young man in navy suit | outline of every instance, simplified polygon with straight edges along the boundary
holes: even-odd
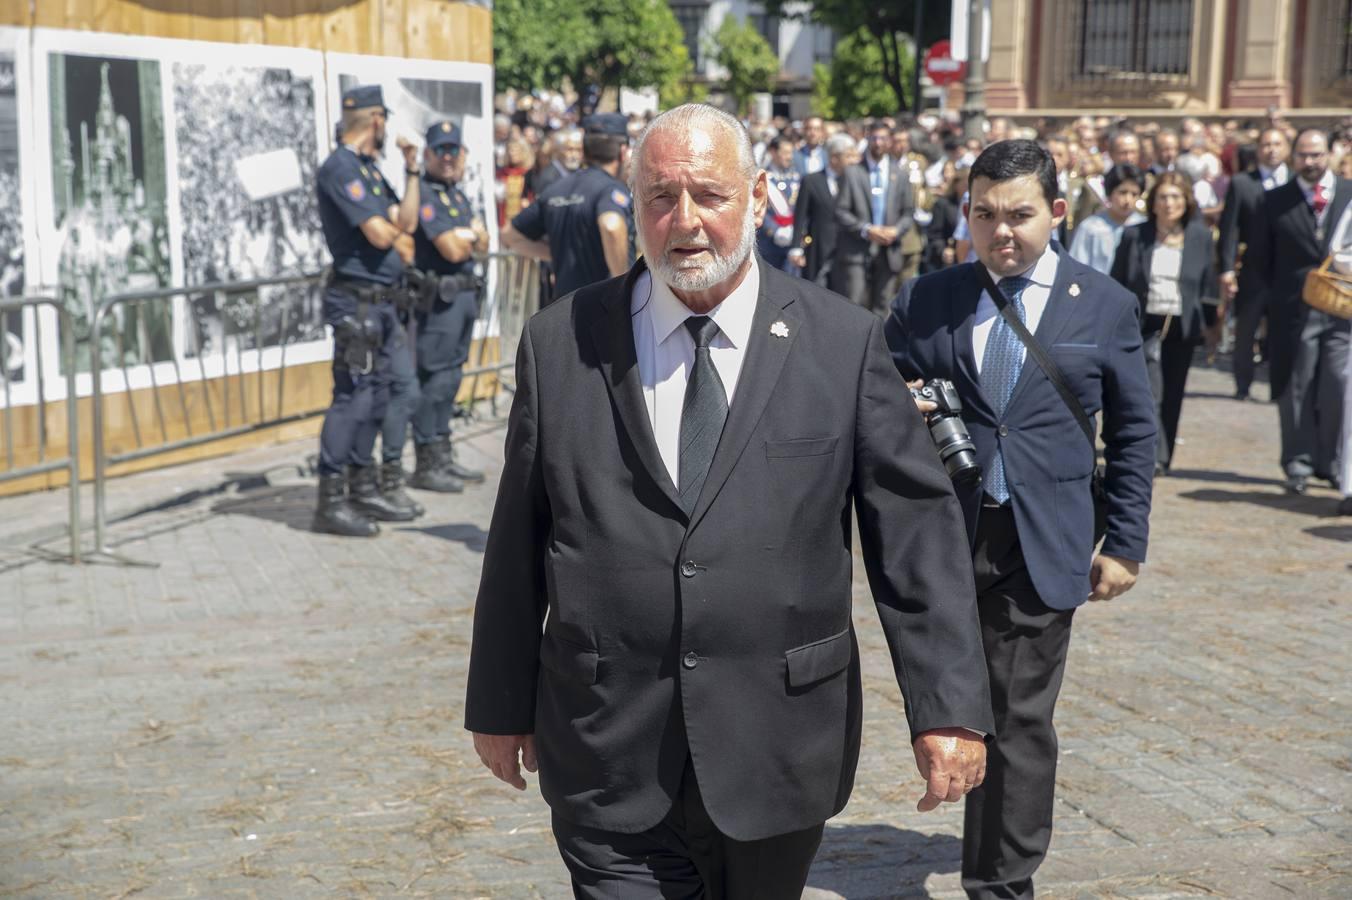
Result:
[[[1066,211],[1050,154],[1030,140],[993,144],[972,165],[967,215],[978,260],[909,282],[894,303],[885,331],[895,364],[907,380],[943,378],[954,382],[984,475],[981,485],[959,490],[973,551],[979,611],[996,719],[985,784],[967,798],[962,872],[964,888],[972,898],[1033,897],[1033,876],[1050,842],[1057,749],[1052,717],[1064,670],[1073,611],[1088,599],[1109,600],[1132,588],[1145,557],[1156,429],[1140,330],[1138,300],[1111,279],[1077,262],[1049,242]],[[1107,534],[1097,554],[1094,547],[1093,451],[1074,414],[984,290],[977,266],[984,266],[1010,306],[1051,356],[1088,417],[1103,413]]]

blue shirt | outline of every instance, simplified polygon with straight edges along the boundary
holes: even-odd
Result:
[[[1110,274],[1116,251],[1125,227],[1146,221],[1145,216],[1134,212],[1124,224],[1118,224],[1105,209],[1084,220],[1076,227],[1069,250],[1070,257],[1103,274]]]
[[[420,195],[419,227],[415,233],[415,264],[418,269],[444,275],[458,274],[472,264],[470,259],[457,263],[447,260],[436,247],[434,241],[446,232],[458,227],[470,227],[473,214],[468,199],[456,184],[449,184],[430,178],[424,178]]]
[[[530,240],[548,239],[555,276],[555,297],[561,297],[579,288],[611,277],[605,260],[597,219],[605,212],[615,212],[625,217],[631,237],[633,232],[632,199],[626,186],[600,168],[587,167],[556,181],[512,220],[512,228]],[[630,237],[630,263],[633,258],[633,241]]]
[[[341,145],[325,161],[317,173],[316,182],[320,220],[333,263],[334,272],[343,277],[386,285],[394,283],[402,274],[404,266],[393,246],[384,250],[374,247],[363,234],[360,226],[374,216],[388,221],[388,207],[399,202],[392,188],[383,176],[372,157],[360,155],[346,145]]]

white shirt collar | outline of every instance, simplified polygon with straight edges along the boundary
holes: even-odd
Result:
[[[1059,259],[1058,255],[1051,243],[1049,242],[1042,255],[1030,269],[1022,273],[1022,277],[1029,279],[1032,283],[1050,289],[1055,280]],[[1016,277],[1014,276],[1000,276],[993,272],[989,272],[997,284],[1005,277]]]
[[[1259,164],[1258,171],[1261,180],[1265,180],[1269,178],[1279,179],[1283,182],[1289,178],[1289,174],[1285,163],[1281,163],[1273,169],[1268,169]]]
[[[746,348],[749,339],[760,286],[759,264],[753,252],[751,266],[741,283],[733,292],[707,314],[718,326],[722,337],[734,348]],[[662,344],[690,317],[696,315],[680,301],[666,284],[653,275],[651,281],[652,288],[650,318],[655,346]]]

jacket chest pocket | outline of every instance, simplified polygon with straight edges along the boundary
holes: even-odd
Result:
[[[829,456],[833,454],[838,441],[837,437],[826,437],[789,440],[785,441],[765,441],[766,458],[771,460],[819,457]]]

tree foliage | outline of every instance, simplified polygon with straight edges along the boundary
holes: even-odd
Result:
[[[824,72],[814,72],[814,101],[819,90],[829,99],[830,113],[818,111],[822,115],[839,119],[874,117],[894,114],[900,109],[907,108],[908,89],[899,96],[883,75],[883,61],[879,45],[866,30],[862,28],[837,43],[834,58],[829,68],[823,66]],[[909,86],[913,60],[908,46],[903,42],[898,46],[900,74],[903,84]],[[815,79],[825,75],[825,86],[820,86]]]
[[[671,96],[689,76],[692,67],[679,23],[664,0],[496,0],[494,11],[494,50],[497,88],[525,90],[559,86],[566,77],[577,90],[592,83],[607,88],[656,86],[660,94]]]
[[[830,27],[840,35],[853,35],[861,29],[865,30],[879,52],[880,73],[894,95],[893,112],[906,106],[909,74],[905,41],[901,37],[913,32],[916,3],[923,3],[924,22],[918,45],[921,49],[948,35],[952,0],[892,0],[886,3],[875,0],[815,0],[805,12],[786,11],[786,7],[802,9],[794,0],[763,0],[767,13],[790,18],[803,18]]]
[[[739,114],[746,112],[751,98],[755,93],[772,91],[779,72],[779,58],[763,36],[749,23],[739,22],[732,16],[726,16],[715,36],[716,51],[715,60],[727,73],[725,89],[734,100]]]

